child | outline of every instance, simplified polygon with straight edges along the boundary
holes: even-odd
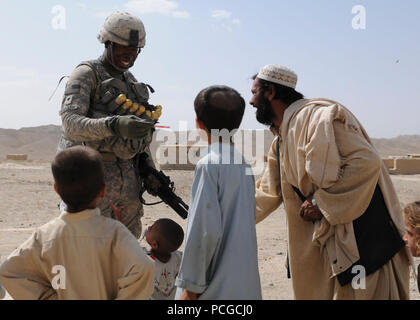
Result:
[[[35,231],[32,236],[13,252],[0,267],[0,282],[14,299],[149,299],[153,291],[154,262],[145,254],[135,238],[125,226],[115,220],[101,216],[96,204],[105,196],[105,188],[103,166],[99,153],[89,148],[79,146],[64,150],[57,154],[51,165],[54,178],[54,188],[67,206],[67,211]]]
[[[147,252],[155,262],[155,269],[154,292],[152,296],[152,300],[173,300],[175,295],[175,280],[179,270],[182,256],[182,252],[178,251],[177,250],[183,242],[184,234],[182,227],[172,220],[168,219],[159,219],[145,231],[145,238],[151,249]]]
[[[209,153],[197,163],[192,189],[192,195],[187,224],[186,241],[179,274],[175,283],[177,287],[176,298],[181,300],[196,299],[261,299],[261,289],[257,257],[257,246],[255,222],[256,203],[254,178],[250,173],[250,167],[243,158],[234,148],[230,139],[221,143],[219,133],[228,130],[230,134],[239,127],[244,113],[245,105],[244,99],[234,89],[224,86],[212,86],[201,91],[194,101],[197,128],[202,129],[209,143]]]
[[[405,219],[406,227],[406,232],[404,236],[404,239],[413,257],[420,257],[420,201],[419,201],[408,204],[403,210],[403,214]],[[420,277],[417,278],[418,284],[418,288],[420,292]],[[419,264],[417,274],[420,274],[420,266]]]

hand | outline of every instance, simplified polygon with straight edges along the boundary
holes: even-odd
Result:
[[[187,290],[184,290],[179,298],[179,300],[197,300],[198,296],[198,294]]]
[[[312,222],[316,221],[321,220],[323,216],[321,212],[318,207],[314,206],[312,203],[312,195],[310,195],[301,206],[300,208],[300,212],[299,213],[303,220]]]
[[[116,219],[117,220],[121,222],[122,222],[122,218],[123,212],[124,207],[122,206],[119,208],[114,205],[112,200],[110,200],[109,203],[110,206],[115,215]]]
[[[106,121],[106,124],[115,134],[124,138],[139,139],[146,137],[150,131],[154,126],[154,122],[150,120],[139,118],[133,115],[128,116],[116,116],[112,117]]]
[[[153,175],[151,174],[149,174],[144,181],[144,186],[147,192],[152,195],[155,196],[157,196],[158,191],[161,185],[160,181]]]

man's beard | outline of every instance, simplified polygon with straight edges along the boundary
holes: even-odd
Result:
[[[263,97],[262,96],[260,104],[258,102],[256,113],[256,117],[257,121],[265,125],[271,126],[273,124],[273,120],[275,117],[275,115],[272,110],[269,100]]]

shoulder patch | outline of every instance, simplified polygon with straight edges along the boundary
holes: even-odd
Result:
[[[79,113],[79,109],[81,109],[76,105],[68,105],[64,106],[59,112],[60,117],[63,113],[71,111],[71,112],[75,113]]]
[[[81,89],[81,82],[76,80],[73,81],[67,84],[66,87],[64,94],[67,95],[72,94],[76,94],[80,93]]]

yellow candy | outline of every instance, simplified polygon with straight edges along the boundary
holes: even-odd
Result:
[[[116,98],[115,102],[120,105],[120,104],[124,103],[127,99],[125,95],[126,94],[121,94]]]
[[[132,111],[133,113],[138,111],[139,107],[140,106],[136,103],[133,103],[132,107],[130,109],[131,113]]]
[[[148,109],[145,113],[147,117],[151,118],[151,113]]]
[[[151,118],[154,120],[157,120],[159,117],[159,115],[157,111],[153,111],[151,114]]]
[[[136,116],[139,116],[143,114],[146,110],[144,106],[140,106],[137,112],[136,111]]]
[[[156,110],[162,110],[162,106],[160,105],[156,105]]]
[[[129,99],[127,99],[124,104],[123,107],[125,109],[129,109],[133,104],[131,100]]]

